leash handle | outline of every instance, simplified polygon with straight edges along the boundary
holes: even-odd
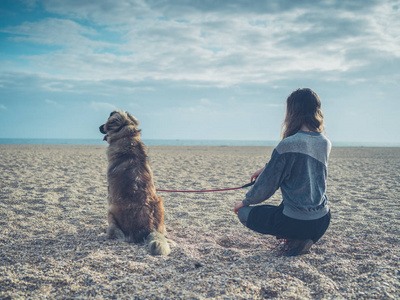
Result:
[[[242,186],[241,188],[244,188],[254,185],[256,181],[255,180],[251,182]]]

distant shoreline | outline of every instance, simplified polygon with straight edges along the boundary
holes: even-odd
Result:
[[[280,141],[242,140],[205,140],[165,139],[143,139],[144,143],[149,146],[272,146],[276,146]],[[39,138],[35,139],[15,138],[0,138],[0,144],[5,145],[106,145],[108,144],[100,139],[41,139]],[[400,143],[389,143],[367,142],[337,142],[333,141],[332,143],[334,147],[400,147]]]

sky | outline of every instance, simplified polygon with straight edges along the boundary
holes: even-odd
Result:
[[[295,89],[306,87],[313,89],[320,97],[326,125],[326,135],[334,142],[400,144],[400,0],[311,0],[241,1],[206,0],[202,1],[168,0],[0,0],[0,138],[62,138],[103,139],[98,129],[106,120],[112,110],[119,109],[127,111],[139,119],[143,139],[279,140],[287,96]]]

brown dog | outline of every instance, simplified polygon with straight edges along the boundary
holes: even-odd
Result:
[[[107,178],[109,186],[108,191],[108,219],[107,238],[139,243],[145,241],[149,244],[151,255],[166,255],[170,254],[170,248],[164,235],[164,209],[161,197],[157,196],[152,176],[152,172],[149,165],[145,146],[140,139],[140,131],[137,127],[139,124],[138,120],[128,113],[118,110],[112,112],[106,123],[100,126],[100,132],[105,135],[104,139],[110,144],[107,150],[108,164]]]

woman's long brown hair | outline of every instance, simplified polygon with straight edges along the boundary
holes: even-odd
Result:
[[[321,102],[317,94],[309,88],[302,88],[296,90],[289,95],[286,102],[286,114],[285,119],[282,125],[282,139],[293,135],[299,131],[303,125],[307,126],[309,130],[316,132],[321,132],[325,131],[323,119],[323,114],[321,108]]]

